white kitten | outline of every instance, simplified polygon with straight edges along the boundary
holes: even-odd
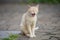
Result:
[[[20,25],[21,29],[21,30],[26,36],[31,37],[36,37],[35,33],[35,29],[37,29],[36,26],[37,17],[38,9],[39,5],[35,5],[37,6],[29,6],[29,8],[27,12],[23,14],[25,15],[22,16],[22,20]]]

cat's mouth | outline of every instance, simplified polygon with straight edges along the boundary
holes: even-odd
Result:
[[[34,18],[35,14],[35,13],[33,13],[32,15]]]

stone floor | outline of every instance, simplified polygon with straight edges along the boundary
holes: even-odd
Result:
[[[46,4],[40,4],[38,16],[37,26],[39,26],[39,30],[36,31],[36,36],[38,37],[34,38],[29,38],[25,36],[22,36],[17,39],[20,40],[60,40],[60,4],[52,5],[48,4],[50,5]],[[25,5],[15,4],[4,4],[0,5],[0,31],[20,31],[19,25],[21,20],[21,18],[24,12],[25,13],[26,12],[28,8],[26,4]]]

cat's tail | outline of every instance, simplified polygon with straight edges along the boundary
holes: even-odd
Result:
[[[40,27],[36,27],[35,30],[38,30],[39,28]]]

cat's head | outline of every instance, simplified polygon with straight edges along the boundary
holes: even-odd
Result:
[[[28,8],[29,7],[28,11],[31,16],[33,16],[37,15],[39,7],[39,5],[34,6],[30,6],[29,4]]]

